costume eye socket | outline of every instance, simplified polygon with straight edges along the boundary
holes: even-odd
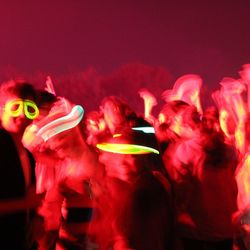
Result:
[[[36,110],[33,106],[27,105],[27,109],[28,113],[35,113],[36,111]]]
[[[18,110],[20,106],[20,104],[17,104],[15,103],[11,105],[10,110],[10,111],[14,112]]]

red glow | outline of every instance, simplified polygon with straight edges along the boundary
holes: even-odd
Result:
[[[188,103],[188,104],[193,105],[197,108],[198,112],[202,113],[202,109],[200,101],[200,91],[202,83],[202,79],[197,75],[193,75],[191,74],[189,75],[185,75],[177,79],[177,80],[174,85],[173,89],[164,91],[162,95],[163,99],[167,102],[175,100],[181,100]]]
[[[157,105],[157,101],[155,97],[154,97],[152,93],[151,93],[146,89],[142,89],[138,92],[140,96],[144,101],[144,118],[148,120],[149,121],[153,122],[154,120],[152,113],[152,111],[153,107]]]
[[[241,165],[240,165],[236,174],[236,178],[238,189],[238,193],[237,200],[239,209],[242,210],[246,208],[250,203],[250,155],[248,154],[243,161]]]

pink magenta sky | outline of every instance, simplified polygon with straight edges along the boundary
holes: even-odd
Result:
[[[188,73],[197,73],[204,79],[204,83],[213,88],[225,76],[238,77],[237,73],[243,64],[250,62],[250,1],[246,0],[190,1],[146,0],[126,0],[122,1],[112,0],[103,1],[91,0],[26,0],[22,1],[15,0],[11,1],[1,1],[0,8],[0,70],[11,68],[30,73],[38,71],[52,74],[65,74],[66,72],[83,70],[91,66],[103,74],[109,73],[128,63],[137,62],[153,66],[164,66],[175,78]]]

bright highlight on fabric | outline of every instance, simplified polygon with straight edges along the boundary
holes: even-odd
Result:
[[[31,100],[25,99],[26,100],[20,99],[16,99],[6,103],[5,107],[5,111],[9,113],[12,117],[19,117],[23,111],[25,115],[28,119],[32,119],[32,120],[37,118],[39,114],[39,110],[36,104]]]
[[[153,148],[145,146],[133,144],[126,144],[108,143],[103,143],[95,145],[97,148],[108,152],[122,154],[137,154],[135,155],[143,154],[147,154],[152,153],[159,154],[159,151]]]
[[[133,127],[132,130],[141,131],[145,133],[155,133],[155,129],[153,127],[149,126],[150,127]]]
[[[42,137],[44,141],[46,141],[52,137],[62,132],[70,129],[78,125],[82,119],[83,118],[84,110],[82,106],[78,105],[74,106],[69,114],[65,116],[59,118],[47,124],[38,130],[37,135]]]

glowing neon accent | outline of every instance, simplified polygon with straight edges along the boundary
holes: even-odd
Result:
[[[22,99],[17,99],[10,101],[6,103],[5,107],[5,111],[9,113],[12,117],[17,117],[21,115],[23,108],[23,103]]]
[[[115,134],[114,133],[113,138],[121,137],[123,135],[121,134]]]
[[[29,119],[33,119],[37,118],[39,114],[39,110],[37,106],[33,101],[29,100],[24,100],[24,112],[27,118]],[[29,111],[29,107],[30,107],[35,111],[31,112]]]
[[[44,141],[46,141],[52,137],[62,132],[70,129],[78,125],[82,119],[84,112],[83,106],[77,105],[75,106],[74,106],[69,114],[65,116],[59,118],[47,124],[38,130],[37,136],[41,136],[42,137]]]
[[[16,99],[6,103],[5,107],[5,111],[9,113],[12,117],[18,117],[22,114],[23,110],[25,115],[28,119],[33,119],[37,118],[39,114],[39,110],[36,104],[31,100],[26,99],[24,100],[20,99]],[[34,110],[33,112],[30,112],[29,109],[31,107],[33,111]]]
[[[193,105],[196,107],[199,113],[202,113],[202,109],[200,99],[200,91],[202,84],[202,80],[199,75],[189,74],[181,77],[177,79],[175,83],[173,88],[169,90],[165,90],[162,95],[162,98],[167,102],[173,101],[176,100],[181,100],[188,103],[188,104]]]
[[[103,143],[101,144],[97,144],[96,147],[101,150],[113,153],[124,154],[137,154],[135,155],[143,154],[147,154],[152,153],[159,154],[159,151],[153,148],[145,146],[132,144],[125,144],[107,143]]]
[[[141,131],[145,133],[155,133],[155,129],[152,127],[133,127],[132,129],[137,131]]]

